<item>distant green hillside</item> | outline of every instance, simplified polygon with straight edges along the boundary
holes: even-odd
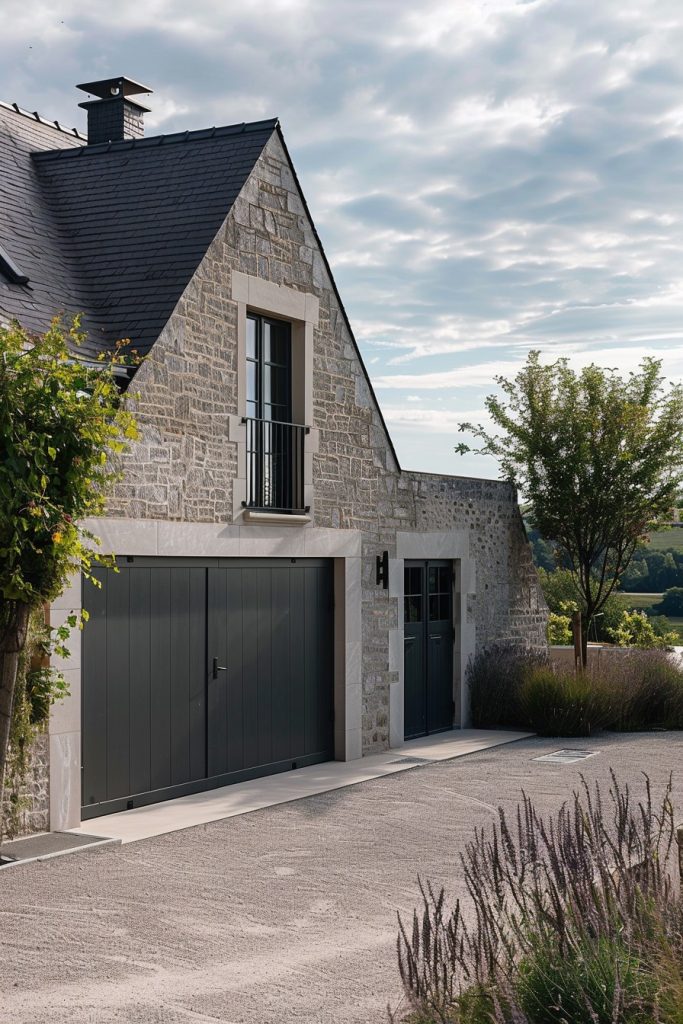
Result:
[[[635,592],[649,594],[659,594],[669,588],[683,585],[683,526],[674,526],[652,534],[649,543],[637,550],[621,579],[621,592]],[[553,546],[540,537],[536,530],[529,527],[527,531],[532,548],[534,559],[537,566],[551,572],[557,565]]]
[[[663,551],[670,549],[683,552],[683,527],[673,527],[669,529],[656,532],[651,535],[648,547],[650,550]]]
[[[636,609],[651,614],[660,615],[653,607],[661,601],[663,594],[652,594],[620,592],[616,595],[616,599],[621,606],[629,610]],[[660,620],[667,623],[666,628],[678,632],[679,636],[679,642],[683,644],[683,618],[669,616]]]

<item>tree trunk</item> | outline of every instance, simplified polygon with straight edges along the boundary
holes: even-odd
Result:
[[[5,771],[10,733],[15,688],[20,655],[26,642],[30,610],[29,605],[14,602],[5,608],[10,613],[5,616],[0,633],[0,843],[2,842],[3,810]]]

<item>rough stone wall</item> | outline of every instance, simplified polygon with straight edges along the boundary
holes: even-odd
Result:
[[[224,297],[229,281],[222,280],[221,243],[215,242],[196,276],[186,290],[148,358],[138,370],[132,387],[133,403],[142,436],[125,459],[125,479],[117,485],[109,505],[109,514],[138,518],[165,519],[195,522],[226,522],[232,518],[232,480],[237,471],[236,446],[228,442],[229,415],[236,412],[236,304]]]
[[[46,731],[39,734],[34,740],[26,780],[19,793],[21,806],[17,824],[16,835],[25,835],[49,830],[49,738]],[[5,786],[3,819],[6,823],[9,819],[10,794]],[[3,831],[7,838],[7,825]]]
[[[320,302],[320,322],[314,333],[313,397],[315,426],[320,428],[319,452],[314,457],[314,523],[319,526],[363,531],[363,750],[386,749],[389,737],[389,685],[398,677],[388,669],[388,631],[399,627],[399,602],[375,584],[374,555],[386,549],[396,555],[396,531],[469,529],[480,594],[469,610],[476,622],[478,643],[503,637],[540,643],[545,616],[513,491],[508,485],[496,482],[405,473],[399,471],[281,143],[274,134],[145,364],[137,372],[133,389],[139,393],[136,410],[143,437],[127,457],[125,480],[116,488],[110,515],[193,521],[230,522],[232,518],[232,480],[237,470],[236,446],[228,440],[229,417],[243,412],[237,408],[236,303],[231,300],[231,275],[234,270],[317,295]]]
[[[408,473],[416,495],[416,526],[418,530],[468,529],[470,533],[470,557],[476,562],[476,596],[469,598],[470,612],[476,624],[477,646],[485,646],[500,641],[544,648],[547,610],[513,487],[502,481]]]

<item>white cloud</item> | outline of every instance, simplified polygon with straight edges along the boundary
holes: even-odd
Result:
[[[480,407],[497,373],[513,374],[533,346],[552,358],[567,353],[578,366],[588,359],[629,369],[645,351],[662,356],[667,374],[683,373],[683,183],[683,10],[679,0],[588,0],[519,2],[515,0],[377,0],[370,4],[352,0],[250,0],[238,5],[215,0],[122,0],[114,6],[67,0],[4,0],[0,55],[0,96],[68,124],[84,124],[74,83],[124,72],[152,86],[150,130],[171,131],[278,115],[351,320],[381,397],[408,391],[405,411],[388,402],[404,460],[417,468],[451,468],[451,448],[419,442],[427,430],[434,440],[437,407],[451,408],[454,395],[469,408]]]
[[[548,130],[560,120],[571,108],[568,103],[558,103],[546,97],[533,95],[513,97],[497,103],[493,95],[471,96],[456,103],[448,118],[451,128],[469,137],[470,144],[474,138],[480,137],[483,144],[491,144],[495,140],[496,144],[513,142],[520,133],[528,137]]]
[[[487,363],[471,365],[431,373],[390,375],[374,378],[374,384],[379,389],[414,389],[433,390],[469,388],[474,387],[493,388],[495,375],[514,376],[522,361],[502,361],[495,363]]]
[[[452,436],[457,433],[461,424],[466,422],[479,424],[488,423],[489,419],[485,410],[467,411],[455,411],[440,409],[410,409],[389,406],[383,408],[383,415],[390,427],[395,426],[410,427],[425,431],[437,433],[445,433]]]

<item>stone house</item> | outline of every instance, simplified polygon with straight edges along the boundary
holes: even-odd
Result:
[[[350,759],[402,744],[407,737],[468,725],[466,666],[475,650],[493,642],[543,644],[545,610],[513,489],[504,482],[411,472],[401,469],[277,120],[145,138],[140,84],[121,78],[87,84],[88,138],[13,106],[0,104],[0,316],[41,332],[57,312],[82,312],[88,339],[81,357],[92,358],[125,337],[145,358],[134,374],[121,373],[142,430],[97,532],[121,571],[101,570],[102,590],[76,581],[53,606],[52,621],[84,604],[91,618],[64,669],[72,695],[55,709],[36,774],[33,827],[47,827],[59,829],[77,826],[81,819],[331,759]]]

